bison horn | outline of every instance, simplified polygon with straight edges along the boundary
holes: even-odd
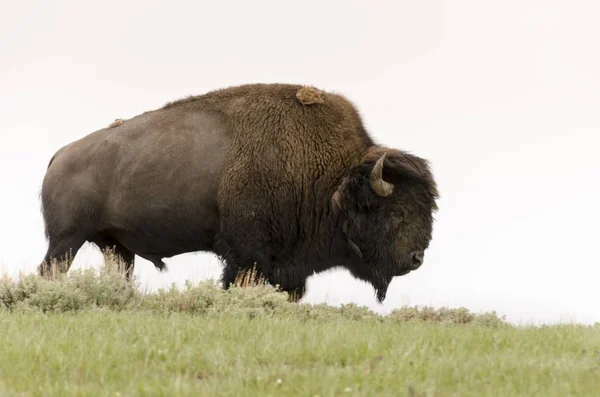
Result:
[[[370,180],[370,184],[375,193],[380,196],[385,197],[389,196],[393,192],[394,184],[384,181],[382,177],[383,171],[383,164],[386,156],[385,152],[379,159],[374,166],[371,173]]]
[[[342,210],[341,199],[341,195],[339,191],[340,190],[336,191],[332,197],[333,214],[336,216],[339,214],[340,210]]]

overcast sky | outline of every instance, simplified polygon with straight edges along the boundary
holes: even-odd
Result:
[[[466,307],[474,311],[495,310],[514,322],[600,321],[600,258],[597,250],[600,194],[600,97],[599,2],[590,0],[421,1],[239,1],[199,2],[119,1],[84,2],[64,1],[0,2],[0,272],[33,271],[47,250],[38,195],[49,158],[62,146],[108,124],[116,118],[129,118],[178,98],[236,84],[262,82],[303,83],[343,93],[358,106],[370,132],[381,143],[413,152],[431,160],[442,196],[432,243],[420,270],[393,281],[384,305],[377,304],[371,287],[340,270],[310,277],[305,301],[335,304],[354,302],[384,313],[403,304]],[[135,274],[149,289],[219,276],[222,267],[210,254],[187,254],[168,259],[169,273],[159,274],[149,262],[137,258]],[[74,268],[100,265],[103,257],[89,244],[77,255]]]

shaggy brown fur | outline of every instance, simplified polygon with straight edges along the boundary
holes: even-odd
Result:
[[[159,268],[165,268],[161,258],[185,252],[204,250],[216,253],[224,260],[223,284],[226,289],[240,273],[255,267],[270,282],[301,297],[307,276],[334,267],[346,267],[355,276],[372,283],[381,302],[392,278],[418,268],[430,240],[438,192],[427,161],[405,152],[376,145],[365,129],[354,105],[341,95],[324,92],[312,87],[283,84],[251,84],[223,89],[169,103],[162,108],[136,117],[121,126],[118,136],[102,130],[88,140],[94,148],[111,139],[122,141],[108,152],[96,148],[96,158],[78,159],[84,144],[78,143],[57,157],[49,172],[57,168],[55,178],[67,178],[56,163],[61,161],[97,164],[110,158],[114,165],[98,174],[89,171],[86,176],[94,185],[104,187],[85,196],[74,187],[56,202],[45,200],[45,208],[52,208],[46,219],[47,228],[71,222],[56,215],[77,201],[84,214],[102,214],[83,222],[87,231],[78,231],[70,242],[97,238],[149,259]],[[389,195],[381,195],[370,181],[377,160],[383,163],[382,178],[395,186]],[[52,185],[45,182],[43,200],[51,195]],[[80,246],[60,244],[59,252],[68,246],[76,251]],[[161,155],[169,158],[161,166]],[[46,260],[54,256],[49,250]]]

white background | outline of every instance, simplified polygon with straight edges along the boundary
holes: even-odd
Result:
[[[404,304],[466,307],[474,311],[495,310],[514,322],[600,321],[600,262],[597,248],[600,194],[600,162],[598,158],[600,123],[600,7],[597,1],[506,0],[502,1],[264,1],[97,1],[1,1],[0,15],[0,273],[33,272],[46,250],[38,195],[48,161],[58,148],[120,118],[127,118],[185,96],[237,84],[261,82],[304,83],[343,93],[357,105],[376,140],[430,159],[442,194],[432,243],[421,269],[392,283],[385,305],[376,304],[371,287],[340,270],[310,277],[305,302],[358,303],[383,312]],[[221,267],[209,254],[186,254],[166,260],[171,271],[160,275],[148,261],[137,259],[135,275],[150,289],[219,275]],[[75,269],[103,263],[98,250],[87,244],[76,258]]]

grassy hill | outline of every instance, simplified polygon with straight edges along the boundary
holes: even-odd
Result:
[[[352,304],[340,307],[289,303],[286,295],[268,286],[222,290],[210,282],[146,294],[135,286],[126,286],[115,272],[74,271],[59,281],[50,282],[31,275],[0,280],[0,396],[134,396],[138,395],[199,396],[591,396],[600,395],[600,327],[573,325],[534,327],[514,327],[493,313],[474,314],[465,309],[401,308],[384,317]]]

